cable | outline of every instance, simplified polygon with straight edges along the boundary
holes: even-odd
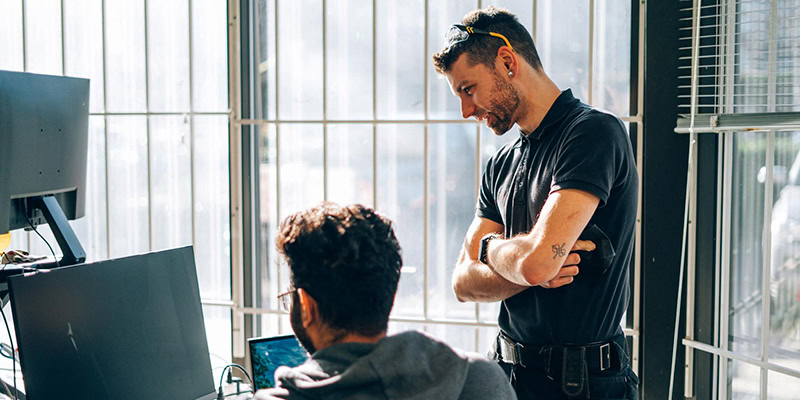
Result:
[[[29,225],[32,229],[45,243],[53,256],[56,266],[56,268],[59,268],[59,262],[57,258],[55,253],[47,240],[39,233],[37,229],[28,215],[27,205],[26,201],[24,208],[26,218],[29,224]]]
[[[235,363],[231,363],[231,364],[226,365],[223,369],[221,374],[219,386],[221,389],[223,381],[222,383],[222,381],[224,377],[226,369],[233,367],[235,367],[242,371],[245,375],[252,385],[254,385],[254,382],[245,368],[240,365]]]
[[[8,323],[4,312],[1,305],[0,307],[0,313],[4,321],[7,332],[9,336],[9,340],[11,343],[12,353],[16,358],[16,354],[13,352],[15,347]],[[14,400],[19,398],[18,394],[18,390],[16,384],[16,362],[12,362],[12,375],[14,391]]]
[[[248,373],[245,368],[240,365],[235,363],[227,364],[223,369],[221,373],[218,389],[217,399],[221,400],[222,399],[228,396],[223,396],[223,381],[225,374],[226,370],[232,367],[235,367],[242,371],[250,382],[251,386],[251,392],[254,392],[255,385],[253,380]]]

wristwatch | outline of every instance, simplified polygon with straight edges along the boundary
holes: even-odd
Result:
[[[479,261],[480,261],[488,266],[488,242],[496,238],[502,237],[502,235],[497,233],[490,233],[483,236],[480,242],[479,251]]]

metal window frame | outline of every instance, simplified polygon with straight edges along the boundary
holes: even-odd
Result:
[[[89,116],[102,117],[104,125],[104,165],[106,210],[105,214],[106,236],[106,253],[110,255],[111,251],[111,237],[110,222],[108,185],[109,181],[108,161],[108,117],[123,116],[139,116],[146,117],[146,135],[148,139],[147,152],[147,177],[148,197],[152,196],[151,170],[150,166],[151,152],[151,135],[150,116],[164,116],[189,117],[190,146],[191,195],[194,196],[195,182],[194,171],[195,155],[194,126],[193,115],[211,115],[228,116],[230,121],[230,111],[208,112],[202,112],[194,111],[193,96],[193,76],[192,47],[193,43],[192,20],[192,2],[188,1],[188,36],[189,74],[188,78],[189,92],[189,111],[183,112],[155,112],[150,110],[149,102],[150,94],[148,59],[148,34],[147,30],[148,12],[148,0],[143,0],[142,5],[143,9],[145,82],[145,111],[137,112],[114,112],[108,111],[108,92],[107,47],[106,34],[108,29],[106,18],[106,0],[100,0],[100,14],[101,46],[103,94],[102,98],[103,106],[103,112],[90,112]],[[60,8],[59,12],[61,25],[61,73],[66,74],[66,58],[64,0],[59,3]],[[26,0],[21,0],[22,8],[22,44],[23,70],[27,71],[28,67],[27,58],[26,25]],[[201,304],[209,306],[232,307],[232,299],[219,299],[203,298]],[[148,223],[150,234],[148,245],[149,252],[153,250],[152,219],[152,200],[148,207]],[[193,242],[196,234],[194,215],[194,201],[191,201],[192,217],[191,225]],[[32,233],[28,232],[27,237],[29,248]]]
[[[376,28],[377,0],[372,1],[372,82],[373,118],[353,120],[345,119],[329,119],[327,112],[327,62],[326,1],[323,0],[322,14],[323,114],[321,119],[280,119],[279,103],[280,90],[275,88],[275,118],[241,118],[241,113],[237,112],[241,98],[231,91],[231,105],[234,113],[231,122],[231,135],[243,125],[255,127],[261,133],[266,126],[274,125],[276,142],[274,146],[279,146],[281,126],[285,124],[321,124],[323,128],[324,198],[327,198],[328,141],[327,124],[371,124],[373,128],[373,202],[377,207],[377,168],[375,148],[378,124],[414,124],[424,126],[424,147],[423,151],[425,180],[423,194],[426,204],[429,197],[429,125],[434,124],[475,124],[477,142],[475,184],[477,190],[480,178],[480,144],[481,130],[479,122],[460,119],[431,119],[429,113],[429,37],[430,33],[429,0],[425,0],[423,64],[424,111],[422,119],[410,119],[398,120],[377,118],[377,67],[376,52],[377,32]],[[481,320],[479,303],[475,305],[475,319],[466,320],[441,318],[431,318],[429,312],[429,274],[428,245],[430,217],[428,207],[424,207],[423,239],[423,313],[421,318],[391,317],[390,321],[432,325],[465,326],[476,328],[476,351],[479,347],[479,328],[497,327],[496,322],[485,322]],[[640,77],[635,87],[631,84],[631,92],[636,91],[638,102],[636,115],[620,118],[624,121],[636,126],[637,138],[637,154],[641,154],[643,138],[642,125],[643,93],[642,79],[644,66],[643,58],[644,46],[644,7],[639,7],[639,14],[630,18],[639,18],[639,48],[630,50],[637,55],[636,66]],[[632,361],[634,369],[638,371],[640,338],[639,330],[641,273],[639,255],[634,260],[633,317],[633,327],[623,329],[625,334],[632,337],[633,346]],[[235,290],[236,295],[233,310],[236,315],[286,315],[277,309],[253,307],[245,307],[239,290]],[[279,54],[280,39],[278,26],[279,0],[274,0],[275,14],[272,18],[275,38],[275,57]],[[276,206],[280,210],[280,152],[276,149]],[[589,44],[595,44],[594,20],[596,1],[590,0],[590,15]],[[231,82],[240,82],[241,67],[232,55],[230,63]],[[640,199],[636,228],[636,253],[640,253],[641,235],[641,203]],[[242,52],[239,32],[230,31],[230,39],[237,51]],[[231,264],[234,276],[244,278],[241,259]],[[532,0],[533,14],[531,32],[536,38],[536,0]],[[244,342],[244,332],[234,328],[234,341]],[[590,66],[594,65],[594,48],[590,46],[588,57]],[[280,80],[280,61],[275,61],[276,82]],[[588,85],[591,94],[594,76],[590,71]],[[251,156],[232,152],[231,158]],[[281,272],[279,267],[276,279],[281,280]],[[641,156],[636,163],[641,171]],[[251,43],[256,43],[261,38],[255,38]],[[238,177],[232,175],[231,183]],[[243,226],[253,222],[243,221]],[[229,3],[239,3],[235,0],[229,0]]]
[[[777,0],[770,0],[768,71],[768,113],[733,113],[734,63],[729,61],[734,55],[735,44],[736,4],[738,0],[727,0],[722,2],[727,14],[725,26],[727,31],[719,34],[727,41],[718,45],[724,52],[725,63],[721,68],[723,79],[720,95],[721,114],[694,114],[695,106],[691,115],[679,118],[674,132],[683,134],[712,133],[719,134],[718,167],[717,184],[721,187],[717,200],[717,255],[715,321],[717,331],[713,345],[694,340],[689,329],[693,308],[687,303],[687,336],[681,341],[686,347],[686,397],[692,396],[690,371],[693,367],[689,357],[696,350],[714,355],[714,374],[713,391],[715,398],[728,398],[729,362],[734,360],[759,368],[759,394],[762,399],[768,398],[769,390],[768,380],[769,372],[774,372],[800,379],[800,370],[773,363],[769,361],[771,260],[771,231],[773,199],[773,170],[776,132],[783,131],[800,130],[800,112],[776,112],[776,50]],[[762,279],[760,296],[762,320],[758,358],[729,350],[729,336],[732,228],[732,162],[735,149],[733,144],[735,132],[755,131],[766,135],[766,164],[762,242]],[[698,75],[696,68],[692,68],[692,82]],[[693,92],[692,99],[693,104],[696,96]],[[696,9],[698,0],[693,3]]]

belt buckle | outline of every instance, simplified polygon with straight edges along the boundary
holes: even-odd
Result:
[[[599,347],[600,367],[600,371],[605,371],[611,367],[610,352],[610,346],[609,342],[604,344]]]
[[[523,347],[521,344],[513,342],[513,341],[503,335],[499,335],[499,339],[501,340],[500,347],[500,354],[502,361],[516,365],[520,365],[524,367],[521,360],[519,349]]]

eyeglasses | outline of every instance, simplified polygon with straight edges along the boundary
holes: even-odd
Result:
[[[474,27],[458,24],[453,24],[448,30],[445,35],[445,50],[456,44],[468,40],[471,34],[477,34],[493,36],[502,39],[508,48],[514,51],[514,49],[508,40],[504,35],[494,32],[473,28]]]
[[[279,302],[279,306],[280,310],[290,314],[292,308],[293,302],[293,294],[298,289],[292,289],[283,293],[282,293],[277,296]]]

